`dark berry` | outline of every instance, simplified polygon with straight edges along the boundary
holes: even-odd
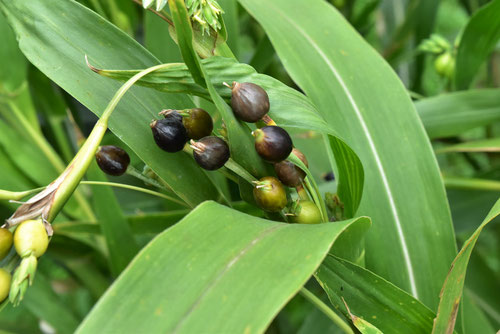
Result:
[[[335,180],[335,176],[334,176],[333,172],[329,171],[331,172],[326,173],[323,177],[324,180],[327,181],[333,181]]]
[[[162,149],[168,152],[174,153],[182,150],[185,144],[189,139],[187,135],[187,132],[182,123],[175,117],[168,117],[161,120],[155,120],[150,124],[155,142]]]
[[[297,207],[295,213],[289,218],[292,223],[307,224],[318,224],[322,222],[321,214],[316,204],[311,201],[301,201]]]
[[[287,199],[285,190],[282,184],[277,178],[268,176],[269,177],[264,177],[259,180],[254,182],[255,186],[253,192],[254,198],[259,207],[266,211],[271,212],[279,212],[285,207],[287,203]]]
[[[242,83],[233,82],[232,87],[231,106],[236,117],[246,122],[254,123],[260,120],[268,112],[270,107],[269,98],[265,90],[255,84],[246,82]]]
[[[172,109],[165,109],[167,110],[162,110],[159,114],[159,115],[164,116],[165,119],[168,119],[172,121],[182,122],[183,120],[182,116],[181,115],[178,110]]]
[[[229,148],[227,144],[224,140],[214,136],[209,136],[201,139],[197,142],[191,141],[191,146],[193,149],[193,156],[198,165],[203,168],[207,170],[215,170],[221,168],[226,163],[230,156]]]
[[[288,160],[284,160],[280,162],[275,164],[274,167],[277,175],[280,181],[285,185],[291,187],[296,187],[300,185],[306,177],[306,173],[301,169]],[[292,151],[308,168],[308,162],[303,153],[294,148]]]
[[[119,147],[111,145],[107,145],[105,146],[100,146],[96,154],[96,159],[97,163],[101,170],[107,174],[115,176],[121,175],[125,173],[130,162],[130,158],[127,152]]]
[[[183,118],[183,124],[187,131],[189,138],[197,140],[211,135],[213,128],[213,122],[211,116],[204,109],[198,108],[194,108],[186,111],[188,115]]]
[[[279,162],[286,159],[292,151],[293,146],[291,138],[287,132],[283,128],[276,126],[266,126],[256,130],[253,133],[255,140],[255,148],[258,154],[265,160],[271,162]]]

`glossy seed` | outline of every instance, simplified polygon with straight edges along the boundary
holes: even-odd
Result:
[[[293,145],[291,138],[287,132],[283,128],[276,126],[266,126],[252,132],[255,138],[255,148],[258,154],[265,160],[271,162],[279,162],[286,159],[292,151]]]
[[[268,113],[270,107],[269,98],[265,90],[255,84],[247,82],[241,83],[233,82],[232,86],[231,107],[236,117],[246,122],[254,123],[260,120],[265,115]]]
[[[107,174],[114,176],[118,176],[125,173],[130,162],[130,158],[127,152],[119,147],[111,145],[107,145],[105,146],[100,146],[96,154],[96,159],[97,163],[101,170]]]
[[[184,146],[189,139],[187,135],[187,132],[182,123],[182,121],[180,121],[175,117],[170,117],[160,120],[155,120],[150,124],[155,142],[159,147],[165,151],[172,153],[180,151],[184,148]]]
[[[193,108],[195,109],[186,110],[187,116],[183,117],[183,123],[186,130],[189,138],[197,140],[211,135],[213,128],[213,122],[211,116],[204,109],[198,108]]]
[[[291,187],[296,187],[300,185],[306,177],[306,173],[301,169],[297,166],[288,160],[284,160],[275,164],[274,167],[279,180],[285,185]],[[308,163],[306,158],[302,152],[295,148],[291,151],[308,167]]]
[[[230,156],[230,152],[227,143],[223,140],[217,137],[213,136],[207,136],[196,142],[192,140],[191,142],[191,146],[193,149],[193,156],[198,165],[203,168],[207,170],[215,170],[221,168],[226,163]]]
[[[287,205],[287,201],[286,192],[282,184],[277,178],[268,176],[254,182],[254,188],[253,192],[254,198],[258,206],[264,210],[270,212],[279,212]]]

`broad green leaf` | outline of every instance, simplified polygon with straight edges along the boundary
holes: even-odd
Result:
[[[261,333],[287,301],[300,289],[324,258],[333,242],[342,232],[354,224],[369,226],[368,218],[359,218],[341,222],[320,224],[312,226],[279,223],[250,216],[212,202],[206,202],[195,209],[179,223],[161,234],[145,247],[107,292],[80,326],[77,333],[113,332],[160,333],[172,332],[183,333]]]
[[[113,274],[117,276],[121,273],[137,253],[140,249],[135,240],[130,227],[121,209],[118,201],[111,187],[102,186],[92,188],[94,209],[97,217],[100,221],[100,227],[105,238],[107,249],[109,253],[110,268]],[[88,177],[93,180],[100,181],[107,181],[106,176],[99,169],[96,163],[93,162],[87,172]]]
[[[435,314],[420,302],[391,283],[369,271],[350,262],[331,255],[328,255],[316,273],[316,277],[327,293],[330,300],[337,310],[343,312],[345,316],[350,317],[342,299],[347,303],[352,313],[368,321],[384,333],[388,334],[393,333],[430,333]]]
[[[312,101],[324,118],[359,156],[365,172],[365,182],[362,200],[357,214],[366,214],[373,218],[374,224],[366,238],[366,267],[408,291],[433,309],[437,304],[436,296],[446,275],[446,268],[455,255],[455,244],[449,211],[437,164],[425,133],[404,87],[395,74],[375,50],[370,47],[332,6],[321,0],[300,1],[280,0],[271,1],[259,0],[239,0],[264,28],[289,74]]]
[[[500,39],[500,0],[493,0],[477,11],[470,19],[462,34],[457,51],[456,61],[454,82],[456,89],[460,90],[467,89],[471,84],[479,68],[493,50]]]
[[[182,60],[179,50],[176,44],[170,36],[169,31],[169,24],[160,17],[149,11],[144,11],[144,41],[145,47],[163,63],[178,62]]]
[[[240,46],[239,48],[241,38],[239,32],[239,23],[238,8],[238,4],[236,0],[219,0],[218,2],[224,11],[224,13],[222,16],[225,26],[227,30],[227,43],[236,58],[240,57],[239,56]]]
[[[462,248],[453,262],[445,281],[440,296],[440,301],[437,314],[433,328],[432,333],[451,333],[454,327],[459,307],[463,289],[467,267],[472,251],[483,228],[492,220],[500,214],[500,198],[495,204],[479,227],[464,244]]]
[[[100,67],[145,68],[158,64],[158,60],[128,36],[88,9],[73,1],[39,0],[27,2],[21,0],[9,1],[1,0],[0,5],[17,34],[21,49],[28,59],[46,75],[96,114],[100,115],[120,85],[98,76],[87,67],[84,58],[87,53],[92,64]],[[214,187],[188,155],[182,154],[168,154],[155,146],[149,126],[151,119],[157,117],[157,113],[165,108],[188,108],[193,106],[192,100],[185,96],[173,94],[168,95],[138,87],[134,87],[124,96],[110,120],[110,129],[126,144],[172,188],[177,195],[193,206],[207,199],[216,198],[217,193]]]
[[[500,138],[494,138],[490,139],[487,139],[467,142],[459,144],[449,146],[437,149],[436,153],[462,152],[500,152]]]
[[[467,288],[464,293],[464,300],[462,304],[464,309],[462,313],[464,326],[463,333],[475,333],[494,334],[498,332],[494,327],[498,328],[498,324],[495,326],[492,325],[489,320],[485,314],[488,313],[483,309],[481,309],[479,304],[474,303],[474,301],[471,296]],[[495,288],[499,289],[497,286]]]
[[[2,36],[2,46],[0,49],[0,62],[4,65],[0,67],[0,93],[10,92],[11,93],[19,89],[23,82],[25,81],[27,68],[27,64],[26,60],[20,51],[17,45],[14,34],[7,22],[4,16],[0,14],[0,36]]]
[[[435,138],[455,136],[473,128],[490,124],[500,121],[500,89],[483,89],[481,90],[474,90],[445,94],[423,99],[415,102],[415,106],[423,123],[428,135],[431,139]]]

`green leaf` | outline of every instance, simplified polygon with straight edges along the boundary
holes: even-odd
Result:
[[[423,99],[415,102],[415,106],[423,123],[428,135],[431,139],[435,138],[456,136],[470,129],[500,121],[500,89],[481,89],[445,94]]]
[[[467,267],[472,251],[483,228],[492,220],[500,214],[500,198],[490,211],[479,227],[464,244],[454,261],[444,283],[440,296],[440,301],[437,314],[433,328],[433,333],[448,333],[452,332],[454,328],[464,284]]]
[[[373,218],[374,224],[366,238],[366,266],[410,293],[432,308],[437,305],[436,296],[446,275],[446,268],[455,255],[455,243],[447,201],[435,158],[426,136],[404,86],[380,55],[367,44],[332,6],[321,0],[300,1],[296,0],[240,0],[240,2],[264,28],[289,74],[313,102],[322,116],[339,135],[358,155],[363,165],[366,180],[362,200],[357,214],[366,214]]]
[[[110,266],[112,272],[116,277],[121,273],[137,253],[140,249],[135,240],[130,227],[121,209],[118,201],[111,187],[102,186],[92,188],[94,209],[97,217],[100,221],[100,227],[104,235],[109,256]],[[87,171],[88,178],[98,181],[107,181],[106,177],[99,169],[94,161]]]
[[[393,333],[430,333],[435,314],[420,302],[396,286],[371,272],[352,263],[329,254],[316,273],[316,277],[327,293],[330,300],[337,310],[343,312],[345,316],[350,317],[342,299],[347,303],[352,313],[364,318],[384,333],[388,334]]]
[[[369,219],[360,218],[347,221],[310,226],[278,223],[249,216],[212,202],[206,202],[195,209],[179,223],[161,234],[145,247],[107,292],[78,329],[77,333],[114,332],[119,331],[157,333],[175,332],[180,333],[218,332],[237,333],[262,333],[273,318],[284,305],[302,286],[321,262],[336,238],[346,229],[355,223],[369,227]]]
[[[179,50],[176,44],[170,36],[169,29],[169,24],[157,15],[149,11],[144,11],[144,43],[147,49],[163,63],[178,62],[182,60]]]
[[[100,67],[147,68],[160,62],[128,36],[88,9],[73,1],[39,0],[27,2],[21,0],[9,1],[1,0],[0,7],[7,15],[9,22],[16,32],[22,51],[30,61],[51,79],[96,114],[100,115],[120,85],[100,77],[87,68],[84,58],[85,54],[89,55],[90,61]],[[168,95],[134,86],[120,102],[109,123],[109,128],[168,184],[178,196],[193,206],[207,199],[217,198],[217,191],[188,155],[182,154],[168,154],[155,146],[149,126],[151,119],[157,117],[157,113],[165,108],[188,108],[193,106],[193,101],[186,96],[172,94]]]
[[[0,14],[0,36],[2,36],[2,46],[0,49],[0,62],[5,65],[0,67],[0,93],[5,92],[13,92],[20,88],[20,87],[25,80],[27,71],[27,64],[26,60],[20,51],[16,41],[15,36],[8,24],[4,16]]]
[[[478,190],[489,191],[493,191],[497,192],[500,191],[500,181],[494,180],[483,179],[475,178],[457,177],[445,176],[444,181],[447,188],[462,189]]]
[[[463,31],[457,51],[454,83],[457,90],[467,89],[471,84],[477,72],[482,64],[494,49],[500,37],[500,0],[493,0],[474,13]]]
[[[467,142],[459,144],[449,146],[437,149],[436,153],[462,152],[500,152],[500,138],[490,138],[492,139],[487,139]]]

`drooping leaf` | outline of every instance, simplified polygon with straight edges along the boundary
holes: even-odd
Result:
[[[93,64],[102,67],[147,68],[160,62],[127,35],[88,9],[73,1],[26,1],[0,1],[0,8],[6,15],[10,24],[17,34],[21,50],[31,62],[56,83],[99,116],[120,85],[100,77],[91,71],[85,64],[86,53]],[[118,104],[117,109],[110,120],[109,128],[126,144],[172,188],[177,195],[193,206],[205,200],[218,197],[215,188],[189,156],[182,154],[168,154],[155,146],[149,127],[151,119],[157,117],[158,112],[166,108],[188,108],[193,106],[193,101],[186,96],[172,94],[168,95],[138,87],[133,87]]]
[[[212,202],[208,202],[199,206],[180,222],[161,234],[145,247],[103,297],[78,329],[77,333],[88,333],[116,331],[157,333],[173,332],[182,333],[216,332],[241,333],[261,333],[281,308],[302,286],[321,262],[336,238],[345,230],[354,224],[369,226],[367,218],[360,218],[341,222],[320,224],[312,226],[279,223],[252,217]]]
[[[413,106],[403,85],[381,56],[367,44],[332,6],[321,0],[300,1],[280,0],[271,1],[259,0],[238,0],[264,28],[289,74],[312,101],[324,118],[359,156],[364,168],[366,181],[358,214],[367,214],[373,218],[374,224],[366,238],[366,263],[367,267],[409,292],[432,308],[437,306],[436,296],[439,292],[442,281],[446,275],[446,267],[453,259],[456,247],[444,189],[433,153]]]
[[[493,0],[477,11],[470,19],[462,34],[457,51],[454,82],[455,87],[460,90],[467,89],[471,84],[479,68],[493,50],[500,38],[500,0]]]
[[[435,314],[420,302],[405,292],[379,276],[350,262],[329,254],[316,273],[316,277],[327,293],[330,300],[335,308],[349,318],[349,314],[342,299],[347,303],[352,313],[367,320],[384,333],[388,334],[395,333],[430,333]]]
[[[482,89],[438,95],[438,96],[427,98],[415,102],[415,106],[423,123],[428,135],[431,139],[436,138],[455,136],[473,128],[490,124],[500,121],[500,90],[496,89]]]

